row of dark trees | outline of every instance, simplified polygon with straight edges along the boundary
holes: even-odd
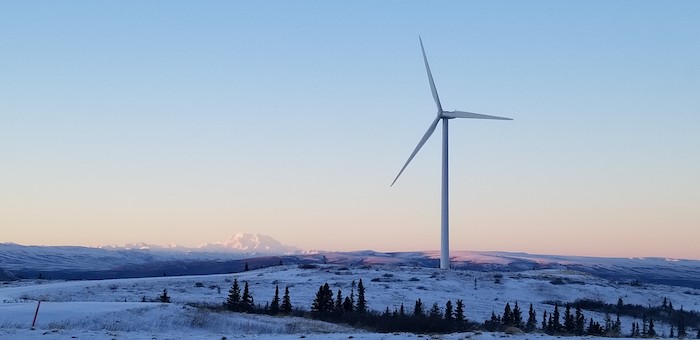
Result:
[[[551,312],[543,311],[541,321],[538,321],[536,312],[531,303],[525,320],[522,309],[516,301],[512,309],[510,303],[506,303],[502,314],[492,313],[491,317],[480,324],[468,321],[465,314],[465,306],[462,300],[447,301],[442,309],[436,302],[427,311],[421,299],[416,300],[412,311],[408,311],[403,304],[392,311],[387,307],[383,313],[368,309],[365,294],[365,288],[361,279],[356,283],[352,280],[350,293],[346,297],[339,288],[335,294],[327,282],[320,286],[311,305],[310,313],[304,313],[302,308],[293,310],[289,294],[289,287],[285,287],[284,297],[279,298],[279,286],[275,286],[275,292],[272,301],[263,306],[255,304],[252,293],[249,289],[248,282],[244,283],[242,294],[238,280],[235,278],[224,306],[230,311],[276,315],[280,314],[305,316],[327,321],[343,323],[353,326],[366,328],[380,332],[444,333],[481,329],[489,331],[507,331],[510,327],[526,332],[542,332],[553,335],[582,336],[586,335],[619,337],[623,336],[638,337],[654,337],[658,335],[654,322],[659,319],[656,307],[647,307],[625,305],[620,298],[617,305],[606,304],[589,300],[580,300],[572,304],[565,304],[562,316],[558,302],[551,302],[555,306]],[[695,321],[695,312],[685,312],[682,307],[678,312],[664,298],[664,303],[658,308],[674,316],[662,321],[672,324],[670,337],[684,338],[689,336],[687,329],[687,320]],[[632,324],[631,332],[623,334],[620,316],[625,315],[637,318],[641,313],[642,324],[636,321]],[[587,319],[583,313],[583,309],[606,313],[602,324],[591,318]],[[611,311],[617,315],[615,321],[610,317]],[[671,320],[680,320],[676,325]],[[697,336],[700,340],[700,329]],[[700,325],[693,323],[696,328]]]
[[[700,313],[693,311],[685,311],[683,307],[679,309],[674,309],[673,304],[665,297],[661,305],[655,306],[647,306],[627,304],[620,298],[616,304],[607,304],[601,301],[589,300],[578,300],[574,303],[585,309],[605,313],[629,316],[638,319],[642,319],[642,326],[637,321],[633,326],[633,336],[652,336],[657,335],[653,325],[655,321],[660,321],[671,325],[670,337],[688,337],[692,336],[688,328],[694,327],[699,329],[697,335],[700,339]]]
[[[264,313],[273,315],[282,314],[288,315],[292,313],[292,306],[289,294],[289,289],[285,286],[285,293],[280,304],[279,291],[279,286],[275,286],[275,293],[272,302],[263,308],[263,307],[254,304],[254,298],[249,288],[248,282],[244,283],[243,293],[241,294],[240,286],[237,279],[235,278],[226,301],[224,304],[226,309],[237,312],[256,313]]]

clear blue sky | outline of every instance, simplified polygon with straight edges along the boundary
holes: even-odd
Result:
[[[392,189],[388,187],[436,113],[421,59],[418,35],[422,36],[444,108],[512,117],[514,122],[454,120],[451,126],[451,242],[453,250],[499,250],[605,256],[662,256],[700,259],[700,66],[700,1],[203,1],[1,1],[0,14],[0,242],[85,245],[120,244],[129,242],[176,243],[190,246],[223,240],[237,232],[259,232],[306,249],[349,250],[430,250],[439,248],[440,132],[436,132]]]

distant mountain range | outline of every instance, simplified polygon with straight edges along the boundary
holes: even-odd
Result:
[[[0,243],[0,282],[19,278],[76,279],[93,279],[215,274],[243,271],[246,266],[252,269],[283,264],[307,264],[332,263],[353,266],[413,266],[438,268],[439,252],[378,252],[369,250],[349,252],[324,252],[304,253],[298,248],[285,245],[271,237],[258,234],[238,233],[224,242],[208,244],[195,248],[188,248],[180,246],[160,246],[141,243],[122,246],[86,247],[64,246],[25,246],[12,243]],[[498,272],[517,272],[536,269],[549,269],[576,270],[612,280],[626,282],[657,283],[700,288],[700,261],[657,258],[607,258],[543,255],[536,255],[523,253],[458,251],[451,253],[452,267],[457,270],[491,271]]]
[[[190,248],[179,245],[159,245],[149,244],[141,242],[122,246],[113,245],[101,246],[102,249],[117,250],[144,250],[167,251],[196,252],[230,252],[247,254],[251,255],[256,254],[298,254],[302,253],[302,249],[292,246],[284,245],[279,241],[269,236],[260,234],[242,233],[237,233],[224,242],[208,243],[198,247]]]

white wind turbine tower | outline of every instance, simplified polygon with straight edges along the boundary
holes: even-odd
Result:
[[[443,132],[442,135],[442,173],[441,228],[441,246],[440,269],[449,269],[449,215],[448,192],[448,120],[456,118],[489,119],[502,120],[513,120],[510,118],[500,117],[461,111],[443,111],[428,63],[422,41],[419,37],[423,57],[432,94],[437,106],[437,116],[431,124],[406,162],[392,183],[392,187],[411,161],[432,134],[440,121],[442,121]]]

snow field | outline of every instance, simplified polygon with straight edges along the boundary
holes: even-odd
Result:
[[[241,285],[247,281],[257,304],[264,305],[273,298],[275,285],[280,286],[280,297],[288,285],[293,307],[308,310],[320,285],[327,281],[335,293],[340,288],[346,297],[350,292],[352,280],[363,279],[369,309],[383,311],[387,306],[392,310],[403,304],[408,313],[412,312],[415,300],[420,298],[427,310],[435,302],[444,309],[445,301],[461,299],[465,302],[467,319],[482,323],[493,312],[502,313],[506,301],[512,305],[517,301],[526,319],[529,303],[534,305],[539,323],[545,309],[549,314],[555,307],[541,303],[547,300],[570,302],[583,298],[615,303],[621,297],[626,304],[659,305],[665,296],[679,309],[681,305],[686,310],[700,310],[700,293],[687,288],[657,285],[634,286],[619,284],[580,272],[561,270],[546,270],[506,273],[459,271],[446,271],[424,268],[381,266],[348,267],[337,265],[319,265],[314,268],[304,269],[294,266],[277,266],[233,274],[66,282],[41,281],[38,285],[25,281],[0,286],[0,338],[31,338],[40,334],[42,339],[61,338],[83,334],[85,338],[98,334],[103,337],[110,332],[122,338],[179,338],[196,337],[215,338],[240,336],[259,337],[288,335],[298,339],[300,334],[307,336],[349,338],[387,339],[413,337],[418,335],[370,334],[340,325],[293,317],[274,317],[212,311],[193,307],[187,304],[223,304],[235,277]],[[154,301],[167,288],[172,304],[140,302],[145,295],[147,301]],[[29,331],[37,300],[43,300],[35,331]],[[493,334],[466,333],[453,338],[491,339]],[[602,323],[604,315],[583,311],[586,316]],[[633,320],[626,317],[622,319],[623,332],[627,333]],[[657,324],[657,331],[669,333],[666,325]],[[529,335],[528,339],[549,339],[546,335]],[[564,284],[551,284],[557,279]],[[564,307],[560,305],[560,314],[564,314]],[[497,284],[496,274],[502,274]],[[440,338],[451,339],[449,334]]]

